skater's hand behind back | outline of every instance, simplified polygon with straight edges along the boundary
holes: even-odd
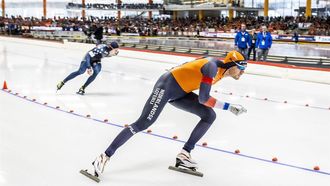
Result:
[[[88,68],[87,70],[87,74],[91,76],[92,74],[93,76],[93,69],[92,68]]]

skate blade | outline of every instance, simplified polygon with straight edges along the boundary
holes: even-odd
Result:
[[[98,183],[100,182],[100,179],[98,177],[91,174],[86,171],[88,170],[80,170],[80,173],[89,178],[93,180]]]
[[[80,95],[84,95],[84,93],[76,92],[76,94]]]
[[[196,171],[191,170],[178,167],[171,166],[167,167],[171,170],[172,170],[188,174],[196,176],[203,177],[203,173]]]

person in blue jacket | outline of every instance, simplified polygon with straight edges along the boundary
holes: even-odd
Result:
[[[239,32],[236,34],[235,41],[235,47],[237,47],[237,50],[241,53],[247,58],[248,50],[250,48],[251,44],[251,39],[250,35],[246,30],[246,26],[245,24],[241,24],[241,28]]]
[[[262,26],[262,31],[258,33],[256,44],[257,52],[257,60],[260,61],[262,56],[262,61],[266,61],[269,50],[271,48],[272,42],[272,37],[270,33],[270,32],[267,31],[267,27],[266,26]]]

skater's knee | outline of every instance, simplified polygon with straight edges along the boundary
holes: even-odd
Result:
[[[136,132],[140,132],[147,129],[151,124],[147,122],[148,123],[137,122],[131,125],[135,131]]]
[[[211,124],[212,123],[214,122],[216,118],[216,114],[214,110],[212,109],[206,109],[201,116],[201,119],[206,122]]]
[[[149,126],[150,125],[141,124],[140,125],[136,125],[137,132],[140,132],[147,129]]]

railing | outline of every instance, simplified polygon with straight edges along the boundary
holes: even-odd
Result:
[[[227,55],[227,51],[217,50],[199,48],[181,47],[162,45],[140,44],[125,43],[121,43],[122,48],[123,47],[128,47],[130,48],[145,49],[163,51],[194,54],[218,57],[224,57]],[[304,57],[284,56],[280,56],[270,55],[267,57],[267,61],[270,62],[276,63],[293,65],[300,66],[315,67],[330,68],[330,58],[325,58],[319,57],[321,58],[309,57]]]
[[[146,44],[142,44],[130,43],[121,42],[120,44],[122,47],[126,47],[140,49],[144,49],[160,51],[183,53],[211,56],[218,57],[225,57],[228,51],[208,49],[204,48],[199,48],[183,47],[163,45]],[[330,68],[330,58],[322,57],[306,57],[286,56],[268,55],[267,60],[269,62],[292,65],[300,66],[313,67],[326,68]],[[56,37],[48,35],[38,35],[34,37],[40,39],[57,40],[61,40],[65,39],[71,42],[90,43],[94,43],[94,40],[86,38],[83,34],[74,36],[69,33],[65,32],[62,36],[56,36]]]

